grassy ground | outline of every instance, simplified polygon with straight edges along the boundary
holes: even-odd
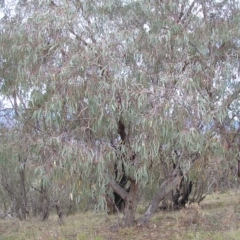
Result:
[[[150,240],[160,239],[169,240],[184,240],[193,239],[206,240],[210,239],[219,240],[227,240],[240,239],[240,193],[229,192],[224,194],[215,194],[207,197],[200,206],[194,204],[180,211],[170,212],[157,212],[147,227],[119,228],[117,226],[118,221],[122,221],[116,216],[110,216],[104,213],[95,214],[92,212],[66,217],[63,224],[59,224],[56,216],[51,216],[46,222],[42,222],[36,219],[30,219],[24,222],[13,219],[0,220],[0,240],[52,240],[50,239],[67,240],[75,239],[82,240],[115,240],[119,239],[124,240],[136,239],[143,240],[147,239]],[[139,212],[143,212],[143,208],[139,208]]]

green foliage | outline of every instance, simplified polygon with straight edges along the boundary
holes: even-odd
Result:
[[[124,122],[126,138],[125,145],[121,147],[119,166],[123,164],[125,172],[129,178],[134,180],[144,187],[153,179],[162,179],[172,171],[172,163],[177,161],[175,151],[181,154],[181,165],[186,174],[196,160],[200,162],[199,167],[201,171],[212,164],[209,155],[215,159],[224,153],[228,162],[235,161],[239,150],[238,127],[240,85],[238,80],[239,58],[239,5],[231,1],[223,1],[221,7],[218,1],[130,1],[59,1],[44,1],[16,3],[14,14],[8,15],[1,21],[0,58],[1,93],[12,105],[15,123],[13,128],[8,128],[4,136],[12,151],[10,159],[14,163],[14,157],[20,152],[23,159],[27,159],[25,163],[32,179],[30,185],[37,187],[40,181],[51,188],[62,179],[69,184],[68,194],[72,193],[70,188],[74,189],[76,198],[83,189],[92,193],[92,199],[97,200],[101,209],[105,207],[104,195],[109,175],[114,175],[113,166],[117,162],[116,151],[113,147],[119,136],[118,127],[119,120]],[[17,134],[17,139],[10,139],[11,134]],[[225,148],[221,141],[226,141],[229,147]],[[76,187],[76,182],[81,182],[81,188]],[[192,176],[196,176],[199,172],[193,170]]]

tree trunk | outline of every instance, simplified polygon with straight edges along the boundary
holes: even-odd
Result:
[[[189,200],[189,195],[191,194],[192,188],[192,181],[186,180],[188,181],[183,181],[182,186],[181,193],[182,197],[181,195],[181,200],[180,202],[181,206],[185,207],[186,204]]]
[[[137,198],[139,187],[138,189],[138,184],[134,181],[131,183],[130,190],[125,201],[124,215],[123,224],[124,227],[129,227],[133,225],[134,223],[136,210],[137,204]]]
[[[22,163],[20,156],[18,156],[19,160],[19,163],[23,164],[19,172],[20,184],[20,190],[19,207],[21,210],[21,215],[20,213],[21,219],[22,219],[26,220],[26,216],[28,212],[27,209],[27,200],[26,187],[25,182],[26,184],[25,175],[25,168],[26,158]]]
[[[42,220],[44,221],[48,219],[50,210],[50,201],[48,195],[47,187],[43,185],[43,179],[41,183],[41,187],[40,194],[41,192],[40,200],[42,215]]]
[[[24,169],[21,169],[19,175],[20,173],[20,183],[21,199],[21,206],[20,206],[22,214],[22,218],[25,220],[26,220],[26,216],[28,212],[26,208],[27,204],[26,190],[25,183],[25,174]]]
[[[240,160],[238,160],[238,177],[240,177]]]
[[[62,224],[63,222],[63,212],[61,208],[60,201],[55,201],[54,205],[55,204],[56,211],[59,218],[59,223]]]
[[[140,219],[139,224],[142,225],[148,222],[153,215],[157,209],[160,202],[161,201],[165,198],[165,196],[173,190],[176,186],[180,184],[182,177],[180,176],[173,177],[172,175],[172,177],[162,183],[158,192],[155,196],[147,210],[142,218]]]
[[[116,182],[110,175],[109,177],[109,184],[116,193],[124,200],[125,204],[124,212],[123,225],[125,227],[129,227],[133,225],[134,223],[136,210],[137,204],[137,197],[139,188],[138,184],[134,181],[131,182],[130,188],[129,192],[126,191],[118,184]]]

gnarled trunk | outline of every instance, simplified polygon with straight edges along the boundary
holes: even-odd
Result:
[[[133,225],[134,223],[136,210],[137,204],[137,197],[139,188],[137,183],[134,180],[131,184],[129,193],[128,194],[125,201],[124,215],[123,224],[124,227],[129,227]]]
[[[109,184],[113,190],[114,191],[124,200],[125,206],[124,211],[123,226],[125,227],[129,227],[133,225],[134,223],[136,210],[137,204],[137,196],[139,191],[139,187],[136,181],[132,181],[130,187],[129,192],[125,191],[110,175],[109,178]]]

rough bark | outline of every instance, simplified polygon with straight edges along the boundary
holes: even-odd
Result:
[[[161,201],[164,199],[167,194],[171,192],[174,188],[180,184],[182,177],[182,176],[173,176],[163,182],[160,187],[158,192],[155,196],[144,215],[141,219],[140,218],[139,224],[142,225],[148,222],[153,215],[157,209],[160,202]]]
[[[133,226],[134,223],[136,210],[137,204],[138,187],[138,184],[134,181],[131,183],[130,190],[125,201],[124,215],[123,222],[123,226],[125,227],[129,227]]]
[[[124,201],[125,205],[124,209],[123,226],[125,227],[129,227],[133,225],[134,223],[136,210],[137,204],[137,197],[139,189],[139,188],[138,184],[134,181],[133,180],[130,186],[129,192],[128,192],[121,187],[113,178],[109,177],[109,184],[115,193],[116,192]]]

